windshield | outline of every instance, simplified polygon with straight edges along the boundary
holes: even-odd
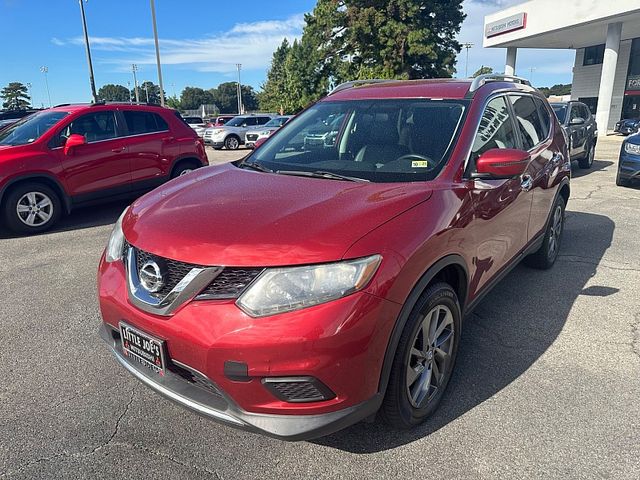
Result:
[[[31,115],[0,131],[0,145],[9,145],[14,146],[28,144],[34,142],[53,126],[63,118],[68,115],[68,112],[58,111],[43,111],[38,113]]]
[[[286,124],[278,135],[251,155],[250,161],[275,171],[327,172],[377,182],[393,182],[424,181],[434,179],[446,163],[457,136],[468,101],[455,101],[413,99],[409,100],[369,100],[325,102],[318,103]]]
[[[279,127],[283,125],[287,122],[288,118],[286,117],[281,117],[279,118],[275,118],[264,124],[264,127]]]
[[[561,124],[564,124],[566,117],[567,109],[567,105],[561,104],[553,104],[551,105],[558,119]]]
[[[242,117],[234,117],[234,118],[226,122],[225,126],[232,126],[237,127],[242,125],[246,120],[246,118]]]

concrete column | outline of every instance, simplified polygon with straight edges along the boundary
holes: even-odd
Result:
[[[506,58],[505,75],[515,75],[516,60],[517,54],[517,47],[508,47],[507,50]]]
[[[610,112],[613,95],[613,90],[621,38],[622,26],[622,22],[608,24],[607,35],[599,89],[596,119],[598,126],[599,136],[606,135],[609,122]]]

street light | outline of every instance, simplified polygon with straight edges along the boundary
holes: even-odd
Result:
[[[533,86],[533,73],[538,69],[535,67],[531,67],[530,70],[530,76],[529,81]]]
[[[52,104],[50,94],[48,82],[48,67],[46,66],[40,66],[40,71],[44,74],[45,80],[46,89],[49,103],[49,108],[51,108]]]
[[[93,70],[89,41],[86,20],[84,7],[83,0],[79,0],[79,2],[81,13],[83,28],[84,39],[86,51],[89,73],[90,86],[94,104],[97,103],[98,99],[96,91]]]
[[[129,81],[127,81],[127,87],[128,91],[129,101],[130,105],[132,103],[131,90],[131,82]]]
[[[27,86],[30,103],[32,108],[34,104],[32,96],[32,83],[28,82],[27,81],[26,86]]]
[[[238,75],[237,89],[238,111],[239,114],[242,114],[242,101],[241,82],[240,75],[241,67],[242,65],[238,63],[239,64],[236,64]]]
[[[465,78],[468,78],[468,67],[469,55],[469,51],[474,45],[474,44],[470,42],[466,42],[461,45],[466,49],[466,54],[465,73]]]
[[[132,69],[134,81],[134,88],[136,103],[139,103],[139,96],[137,79],[136,72],[138,71],[138,67],[136,64],[132,64]]]
[[[155,4],[154,0],[150,0],[153,27],[156,56],[158,74],[160,94],[160,98],[161,106],[165,107],[165,100],[164,95],[162,74],[160,61],[159,44],[157,30],[155,10]]]
[[[144,86],[146,93],[146,102],[149,103],[149,99],[148,82],[147,84],[145,81]]]

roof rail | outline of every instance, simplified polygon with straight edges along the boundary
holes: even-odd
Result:
[[[473,79],[472,83],[470,87],[469,92],[471,94],[487,83],[494,82],[510,82],[524,85],[531,86],[529,80],[519,77],[510,75],[498,74],[483,74]]]
[[[357,80],[345,82],[335,87],[328,95],[329,96],[346,89],[361,86],[372,84],[386,83],[395,82],[399,81],[395,79],[369,79],[367,80]]]

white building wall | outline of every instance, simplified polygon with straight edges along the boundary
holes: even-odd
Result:
[[[573,70],[573,81],[571,93],[571,99],[576,100],[582,97],[597,97],[599,92],[600,81],[602,70],[602,64],[597,65],[583,66],[584,53],[584,49],[578,49],[576,52],[576,58]],[[613,93],[608,129],[613,131],[616,122],[620,119],[622,112],[624,95],[632,42],[631,40],[625,40],[621,42],[616,70]]]

